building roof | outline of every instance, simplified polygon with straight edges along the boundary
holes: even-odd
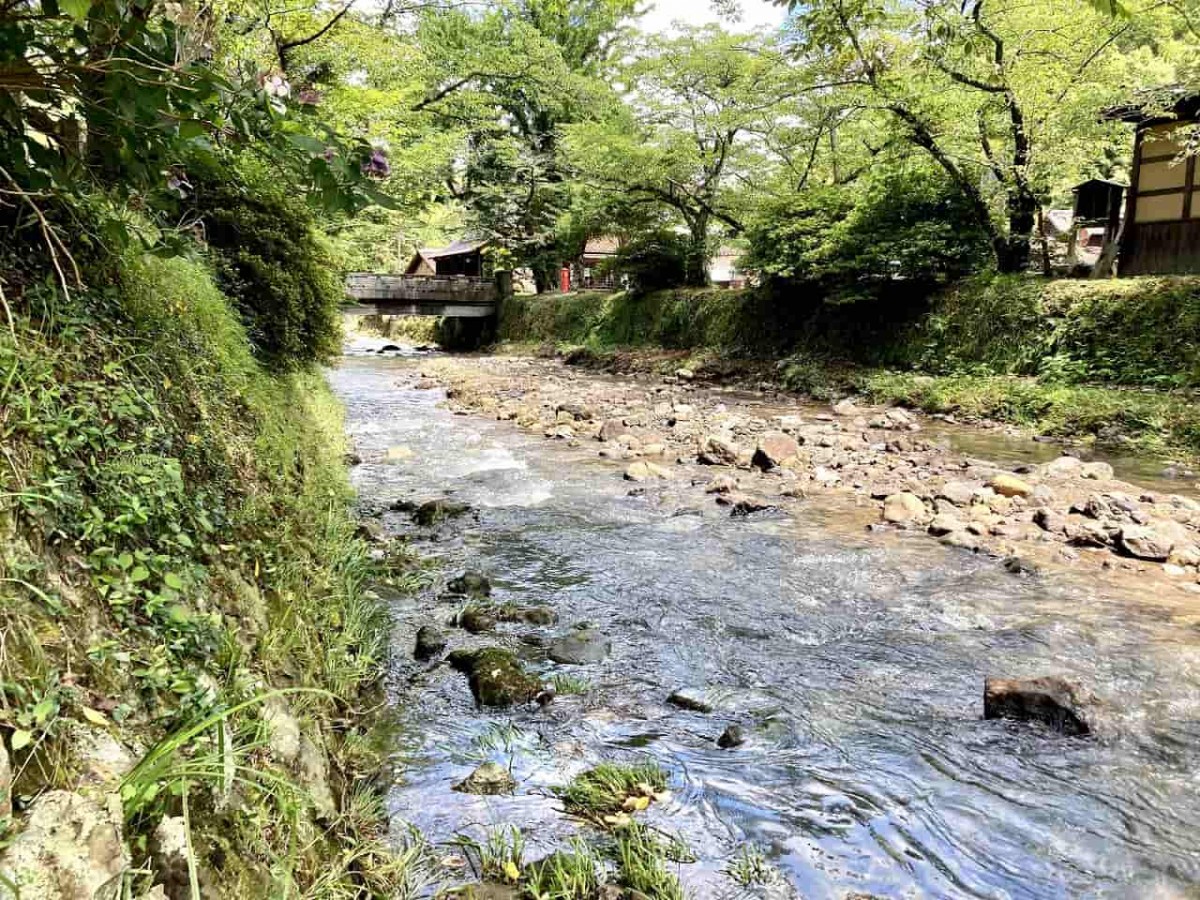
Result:
[[[621,242],[620,239],[614,236],[598,236],[587,239],[583,252],[583,256],[611,256],[616,254],[620,247]]]
[[[476,252],[483,248],[488,242],[484,240],[459,239],[442,248],[421,248],[416,253],[428,260],[461,255],[465,255]]]
[[[1139,125],[1148,125],[1195,118],[1200,114],[1200,93],[1195,86],[1172,84],[1136,91],[1128,103],[1120,104],[1104,110],[1101,117],[1106,120],[1130,122]]]
[[[1108,179],[1093,178],[1084,181],[1076,185],[1072,188],[1072,192],[1077,192],[1084,187],[1093,184],[1102,184],[1123,189],[1125,189],[1128,185],[1122,182]]]

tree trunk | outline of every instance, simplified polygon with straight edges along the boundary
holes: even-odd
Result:
[[[1002,241],[997,254],[998,270],[1003,273],[1015,273],[1025,271],[1028,267],[1031,259],[1032,235],[1035,226],[1038,205],[1035,197],[1021,185],[1010,187],[1007,204],[1008,216],[1008,234]]]
[[[685,285],[691,287],[705,287],[709,286],[708,265],[708,229],[709,215],[701,212],[689,220],[690,242],[685,267]]]

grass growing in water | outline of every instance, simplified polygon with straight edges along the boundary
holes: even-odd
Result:
[[[465,835],[459,835],[452,843],[461,848],[472,866],[477,877],[485,881],[514,884],[520,879],[524,863],[525,841],[523,834],[516,826],[502,825],[489,829],[483,842]]]
[[[667,865],[671,852],[651,830],[636,823],[632,823],[618,832],[615,852],[618,869],[618,882],[627,889],[657,900],[684,900],[685,894],[676,874],[668,870]]]
[[[578,816],[604,822],[608,818],[617,819],[604,824],[621,824],[620,816],[645,809],[653,799],[661,799],[667,789],[669,781],[668,773],[654,762],[635,765],[625,765],[613,763],[603,763],[578,775],[566,786],[557,791],[567,811]]]
[[[777,879],[778,873],[767,861],[761,850],[753,845],[746,845],[740,849],[725,870],[726,874],[737,883],[745,887],[770,884]]]
[[[563,673],[557,673],[551,677],[551,683],[557,694],[565,696],[586,693],[590,688],[590,682],[584,678]]]
[[[571,842],[568,850],[557,852],[529,866],[524,874],[524,889],[530,900],[590,900],[595,897],[601,886],[602,863],[594,850],[580,838],[576,837]]]

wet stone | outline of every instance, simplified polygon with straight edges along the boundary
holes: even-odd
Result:
[[[510,651],[494,647],[475,651],[459,650],[451,653],[446,659],[454,669],[468,676],[470,688],[477,703],[483,706],[502,707],[530,701],[541,691],[541,683],[527,674],[516,656]]]
[[[667,702],[682,709],[703,713],[709,713],[713,712],[713,706],[703,689],[683,688],[671,693],[667,698]]]
[[[464,596],[479,597],[486,597],[491,595],[491,584],[489,579],[481,573],[473,571],[468,571],[450,581],[447,585],[447,591],[452,594]]]
[[[447,645],[447,639],[441,630],[435,626],[429,625],[423,625],[417,630],[414,652],[414,658],[419,661],[428,661],[437,657],[444,651]]]
[[[734,724],[726,727],[716,741],[717,746],[722,749],[732,749],[744,744],[746,739],[743,731],[740,726]]]
[[[459,502],[441,499],[426,502],[419,505],[414,512],[414,521],[418,526],[429,527],[440,524],[450,519],[464,515],[470,511],[469,505]]]
[[[452,789],[457,792],[480,795],[499,795],[512,793],[517,785],[516,780],[504,766],[494,762],[486,762],[478,767],[464,780],[453,785]]]
[[[1002,718],[1023,721],[1038,722],[1056,731],[1069,735],[1086,735],[1091,733],[1091,727],[1084,715],[1083,706],[1090,701],[1077,685],[1058,676],[1025,679],[987,678],[984,687],[984,719]]]
[[[471,633],[478,634],[494,630],[498,620],[486,609],[478,607],[469,607],[461,612],[457,620],[458,626]]]
[[[550,659],[557,663],[567,665],[584,665],[602,662],[611,653],[611,640],[594,628],[583,628],[570,631],[551,640],[546,650]]]

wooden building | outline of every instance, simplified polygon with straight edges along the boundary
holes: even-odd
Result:
[[[456,276],[479,278],[484,276],[484,264],[482,252],[487,242],[483,240],[458,240],[444,248],[425,248],[418,250],[406,269],[406,275],[447,277]]]
[[[1107,111],[1107,118],[1132,123],[1136,128],[1131,176],[1119,249],[1118,271],[1120,275],[1200,273],[1200,186],[1196,183],[1196,156],[1185,153],[1191,132],[1200,124],[1200,95],[1173,89],[1158,90],[1144,103],[1136,103]]]

